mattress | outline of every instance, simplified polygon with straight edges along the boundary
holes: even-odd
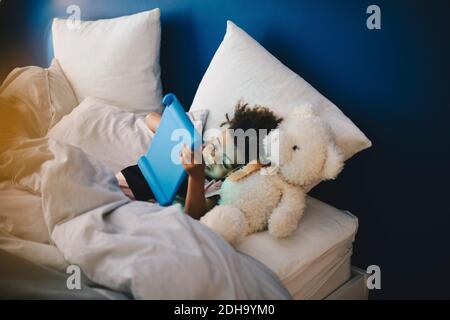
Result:
[[[306,210],[295,233],[286,239],[275,239],[266,232],[262,232],[250,235],[236,248],[241,252],[251,256],[268,266],[279,278],[295,299],[322,299],[347,280],[350,276],[350,259],[352,252],[352,246],[358,227],[358,219],[347,211],[342,211],[311,197],[308,197]]]

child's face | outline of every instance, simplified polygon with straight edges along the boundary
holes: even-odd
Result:
[[[237,149],[234,144],[233,137],[229,134],[229,130],[224,129],[220,135],[206,144],[203,153],[203,157],[206,167],[205,172],[208,177],[215,179],[220,179],[224,177],[232,170],[236,167],[238,163],[237,159],[238,159]]]

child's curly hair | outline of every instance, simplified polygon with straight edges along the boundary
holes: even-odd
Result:
[[[225,115],[226,119],[220,126],[229,125],[229,129],[240,129],[244,130],[250,129],[254,129],[258,131],[260,129],[265,129],[269,132],[274,129],[276,129],[283,119],[276,116],[269,108],[258,105],[253,106],[255,107],[250,108],[248,104],[241,101],[239,101],[235,107],[234,117],[230,120],[228,113]]]
[[[261,143],[261,139],[259,130],[264,128],[268,134],[271,130],[276,129],[283,120],[282,118],[275,115],[269,108],[258,105],[251,107],[246,102],[239,101],[235,107],[234,117],[230,119],[228,114],[225,115],[226,121],[221,124],[221,127],[227,125],[228,125],[228,129],[232,129],[234,130],[241,129],[244,131],[255,128],[259,146]],[[246,141],[245,151],[246,155],[246,162],[253,160],[248,158],[249,154],[248,149],[249,151],[248,141]],[[259,156],[259,148],[258,150],[258,158]]]

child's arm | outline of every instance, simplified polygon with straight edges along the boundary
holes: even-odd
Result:
[[[205,166],[200,154],[200,156],[194,157],[194,152],[185,146],[182,151],[181,158],[182,163],[189,177],[188,183],[187,194],[185,202],[185,212],[193,218],[198,219],[206,213],[206,204],[204,188],[205,178]]]

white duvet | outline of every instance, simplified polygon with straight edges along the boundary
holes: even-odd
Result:
[[[271,271],[254,259],[237,252],[222,239],[203,225],[187,216],[178,205],[163,208],[151,203],[130,201],[120,190],[113,170],[135,163],[138,156],[144,152],[151,138],[151,134],[140,119],[98,100],[89,98],[68,115],[45,137],[35,138],[17,131],[17,127],[33,126],[32,122],[19,125],[23,120],[13,104],[8,105],[8,120],[0,123],[2,130],[0,156],[0,248],[23,256],[38,263],[57,268],[64,268],[68,263],[79,265],[91,280],[112,289],[131,294],[136,298],[149,299],[165,298],[196,299],[277,299],[290,298],[288,293]]]

